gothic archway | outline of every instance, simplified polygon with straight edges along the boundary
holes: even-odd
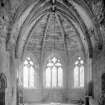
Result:
[[[86,88],[88,84],[92,79],[92,63],[93,55],[98,52],[98,50],[97,46],[103,45],[102,44],[103,40],[102,42],[101,34],[99,28],[97,28],[97,24],[99,27],[99,24],[93,19],[95,18],[93,13],[87,8],[87,6],[83,0],[80,0],[80,3],[75,0],[74,1],[66,0],[37,0],[29,3],[28,7],[21,6],[22,10],[20,8],[18,13],[18,11],[17,10],[17,14],[13,20],[16,20],[14,24],[12,25],[11,26],[10,36],[7,41],[7,50],[10,49],[14,50],[15,57],[21,59],[26,54],[24,53],[30,52],[38,56],[38,60],[40,64],[40,66],[44,58],[44,56],[50,53],[50,51],[55,51],[63,53],[61,54],[67,57],[67,60],[69,60],[68,56],[71,56],[73,60],[77,57],[82,55],[83,56],[86,63],[86,70],[85,70],[87,75],[86,78]],[[87,90],[89,89],[86,89],[86,92],[88,95]],[[71,66],[68,66],[68,70],[69,68]],[[69,65],[69,61],[67,65]],[[89,88],[91,87],[89,84]],[[24,12],[23,10],[25,7]],[[69,69],[72,69],[72,65],[71,68]],[[72,59],[71,62],[72,64]],[[40,72],[41,74],[41,69]]]
[[[0,105],[5,105],[5,90],[7,87],[7,80],[5,74],[1,73],[0,76]]]

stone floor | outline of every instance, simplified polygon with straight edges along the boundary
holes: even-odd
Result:
[[[26,105],[78,105],[76,104],[66,104],[56,103],[44,104],[38,104],[34,103],[36,104],[23,104]]]
[[[96,101],[91,98],[90,99],[90,103],[89,101],[90,105],[98,105],[97,101]]]
[[[42,103],[44,104],[40,103],[27,103],[23,104],[19,104],[22,105],[85,105],[83,104],[72,104],[68,103],[70,104],[58,103]],[[98,105],[96,101],[91,98],[90,99],[89,105]]]
[[[42,104],[38,103],[34,103],[30,104],[32,103],[28,104],[29,103],[25,104],[21,104],[24,105],[78,105],[76,104],[66,104],[62,103],[64,104],[60,103],[48,103],[44,104],[46,103]]]

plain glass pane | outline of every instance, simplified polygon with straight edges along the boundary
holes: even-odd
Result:
[[[38,86],[38,76],[36,71],[34,69],[34,88],[37,88]]]
[[[75,66],[74,71],[74,87],[79,87],[79,70],[78,66]]]
[[[84,67],[83,64],[80,68],[80,87],[84,87]]]
[[[47,88],[51,87],[51,72],[50,68],[47,68],[46,71],[46,86]]]
[[[30,67],[29,72],[29,88],[34,88],[34,68],[32,67]]]
[[[58,69],[58,87],[62,87],[63,85],[63,70],[60,66]]]
[[[29,80],[28,75],[28,68],[25,66],[23,69],[23,87],[28,88],[28,78]]]
[[[52,85],[53,89],[55,87],[57,87],[57,68],[54,66],[52,69]]]

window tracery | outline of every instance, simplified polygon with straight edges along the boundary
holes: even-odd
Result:
[[[45,69],[46,81],[45,79],[46,83],[46,88],[59,88],[63,87],[63,72],[62,65],[59,59],[55,57],[54,56],[51,60],[50,58],[47,64],[46,71]]]
[[[75,63],[74,72],[74,88],[80,88],[84,87],[84,61],[80,58],[82,57],[78,57],[78,59]]]
[[[26,88],[35,88],[36,86],[35,79],[37,78],[34,78],[38,75],[36,75],[36,71],[34,69],[34,64],[30,58],[31,57],[27,57],[25,61],[24,60],[23,71],[23,87]]]

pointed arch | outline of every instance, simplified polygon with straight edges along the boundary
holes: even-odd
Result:
[[[37,73],[36,68],[34,63],[31,59],[30,57],[27,57],[24,62],[23,65],[23,87],[26,88],[37,88]]]
[[[84,61],[80,58],[82,57],[77,57],[79,58],[75,61],[74,68],[74,88],[84,88]]]
[[[44,72],[45,72],[45,87],[48,88],[62,88],[63,86],[63,70],[62,65],[60,59],[54,56],[53,57],[49,59],[46,65],[46,68]]]
[[[7,79],[4,73],[0,73],[0,84],[1,82],[0,87],[3,88],[7,88]]]

